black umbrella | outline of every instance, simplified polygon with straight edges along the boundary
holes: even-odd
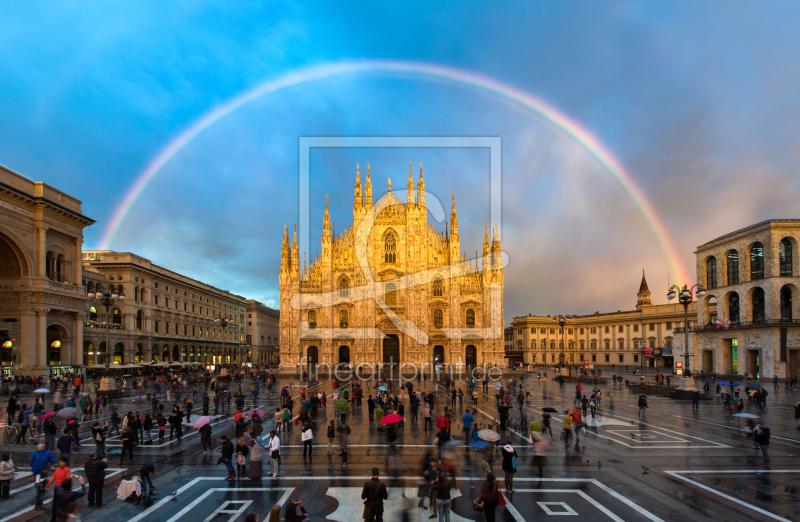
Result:
[[[546,407],[542,409],[543,412],[554,413],[558,412],[557,411],[555,408],[547,407]]]
[[[222,390],[227,391],[227,387],[223,385],[222,386],[218,386],[214,389],[218,390]]]

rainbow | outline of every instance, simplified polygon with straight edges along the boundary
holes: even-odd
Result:
[[[624,167],[604,145],[589,131],[567,115],[528,93],[488,77],[455,68],[419,62],[380,60],[366,60],[324,64],[295,70],[277,79],[268,81],[226,102],[203,115],[182,132],[160,151],[134,182],[123,198],[101,236],[99,249],[108,249],[135,203],[150,183],[170,160],[198,136],[217,122],[253,100],[296,85],[348,74],[367,73],[386,73],[398,75],[407,75],[468,86],[479,92],[489,93],[503,100],[528,110],[583,147],[597,163],[615,179],[632,200],[650,227],[668,261],[670,270],[678,281],[690,281],[664,224],[647,198]]]

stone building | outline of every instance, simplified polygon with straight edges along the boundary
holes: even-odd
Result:
[[[512,353],[522,352],[522,364],[609,367],[642,366],[672,369],[673,363],[674,329],[682,326],[684,321],[684,308],[678,304],[652,305],[650,291],[643,273],[638,292],[636,306],[633,310],[604,313],[596,312],[591,315],[575,316],[561,328],[550,315],[542,316],[531,315],[514,318],[512,322],[514,341],[516,348]],[[689,308],[688,314],[690,325],[696,316],[694,303]]]
[[[246,345],[248,346],[248,354],[254,364],[275,364],[279,362],[278,346],[279,334],[279,324],[280,312],[267,306],[257,300],[248,300]]]
[[[83,329],[81,327],[86,298],[81,282],[81,251],[84,228],[95,222],[81,213],[81,201],[42,182],[36,182],[0,166],[0,292],[0,361],[4,374],[43,375],[80,362]]]
[[[352,224],[336,235],[330,221],[326,196],[320,255],[308,265],[301,265],[296,233],[292,245],[288,233],[284,228],[280,274],[280,354],[282,371],[295,372],[303,365],[351,363],[355,366],[398,363],[429,364],[503,365],[503,273],[498,231],[490,242],[487,225],[485,232],[482,258],[469,260],[461,250],[456,206],[453,198],[449,227],[443,235],[428,223],[423,174],[420,169],[419,185],[415,188],[410,167],[405,204],[390,189],[374,205],[369,166],[363,191],[357,167]]]
[[[245,315],[248,305],[245,298],[160,266],[145,258],[132,253],[103,250],[89,250],[83,252],[85,292],[117,292],[125,295],[125,300],[119,300],[108,310],[92,297],[86,301],[81,364],[87,367],[100,367],[105,364],[106,340],[105,322],[108,314],[110,327],[109,344],[112,364],[215,364],[256,362],[248,359],[248,351],[245,342]],[[233,322],[224,329],[214,320],[224,318]]]
[[[798,288],[800,288],[800,261],[795,254],[800,238],[800,220],[767,220],[717,238],[699,247],[696,252],[697,279],[705,287],[706,295],[700,299],[697,308],[697,326],[690,329],[690,364],[694,371],[714,372],[723,374],[758,375],[763,378],[797,376],[800,365],[800,332]],[[679,336],[681,354],[683,347],[683,336]]]

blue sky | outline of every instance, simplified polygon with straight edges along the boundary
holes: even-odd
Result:
[[[92,249],[133,180],[171,140],[204,114],[237,95],[303,67],[360,59],[408,60],[453,67],[491,77],[547,101],[591,131],[627,167],[664,222],[690,275],[697,244],[765,218],[797,218],[800,115],[800,33],[795,29],[800,7],[796,2],[436,2],[373,3],[287,2],[124,2],[4,3],[0,14],[0,164],[75,195],[97,224],[87,229],[85,246]],[[511,259],[506,275],[506,319],[525,313],[588,313],[632,308],[642,268],[646,269],[655,301],[662,302],[670,269],[648,226],[619,185],[579,146],[540,118],[482,92],[411,75],[354,74],[308,83],[255,100],[203,133],[169,163],[141,197],[110,247],[140,253],[153,261],[246,296],[276,303],[280,237],[283,224],[297,222],[297,141],[299,136],[501,136],[503,143],[503,246]],[[387,176],[404,191],[408,162],[424,164],[427,188],[446,203],[455,190],[463,248],[469,253],[479,249],[488,212],[486,151],[350,149],[312,153],[312,254],[318,249],[323,199],[328,193],[337,230],[349,224],[356,163],[372,163],[376,192],[385,190]]]

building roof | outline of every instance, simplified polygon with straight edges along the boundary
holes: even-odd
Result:
[[[758,228],[768,224],[777,223],[796,223],[800,226],[800,219],[768,219],[760,222],[729,233],[712,240],[702,245],[697,248],[701,248],[705,246],[716,242],[736,235],[740,233]]]
[[[259,301],[251,299],[248,299],[247,302],[249,306],[247,311],[256,311],[276,318],[280,318],[280,311],[269,307]]]

